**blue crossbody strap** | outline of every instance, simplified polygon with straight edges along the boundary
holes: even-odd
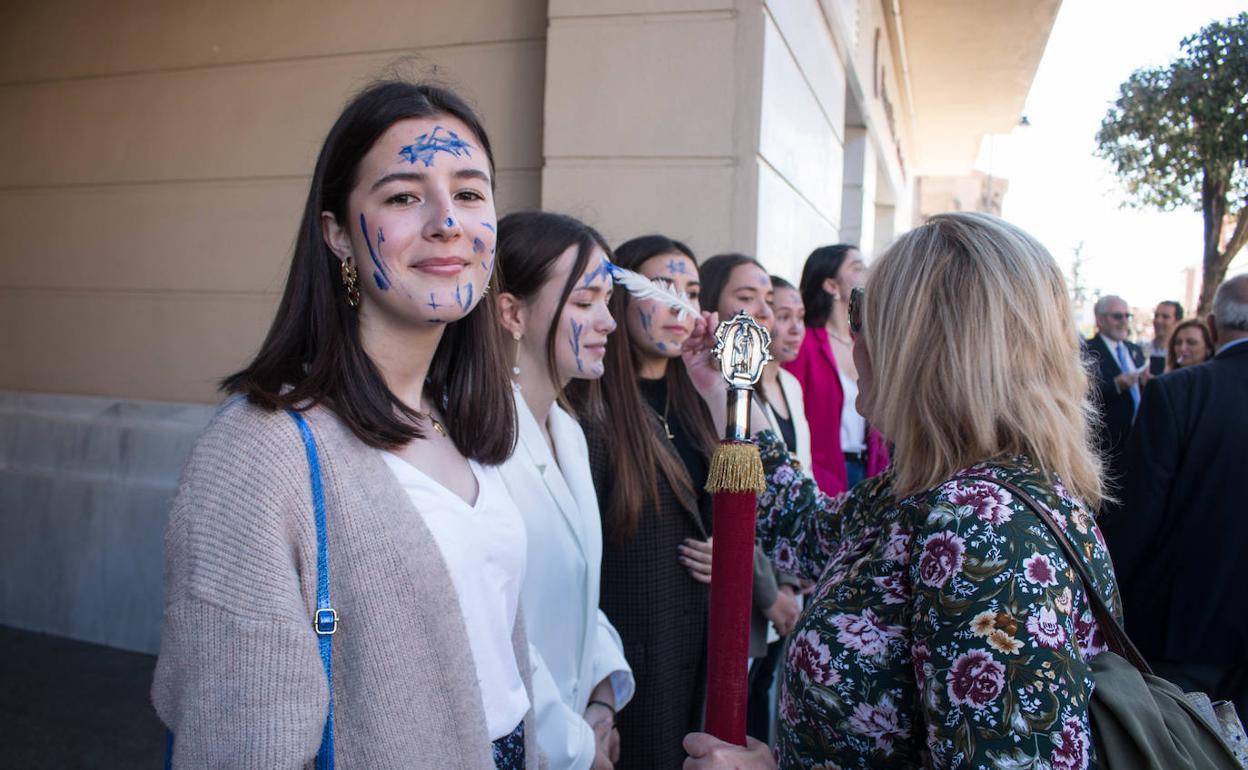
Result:
[[[318,638],[319,652],[327,680],[329,699],[327,717],[315,762],[316,770],[334,770],[333,716],[332,636],[337,632],[338,616],[330,601],[330,591],[325,501],[319,459],[314,438],[306,419],[295,410],[287,410],[300,430],[308,460],[317,544],[317,608],[313,623],[314,630]],[[171,770],[175,737],[172,731],[166,731],[165,768]],[[241,399],[235,399],[222,408],[228,408]]]
[[[317,545],[317,608],[313,625],[318,638],[320,655],[328,683],[329,699],[327,717],[323,731],[321,744],[316,757],[315,770],[334,770],[333,713],[332,637],[337,632],[338,616],[330,601],[330,589],[325,501],[319,459],[314,438],[306,419],[297,411],[287,410],[299,428],[305,447],[309,466]]]

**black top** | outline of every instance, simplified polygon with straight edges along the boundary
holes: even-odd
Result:
[[[789,452],[795,454],[797,451],[797,446],[795,429],[791,414],[787,417],[782,416],[773,409],[773,413],[782,438]]]
[[[1150,661],[1223,665],[1244,662],[1248,643],[1248,542],[1248,506],[1245,502],[1245,481],[1248,477],[1248,452],[1244,452],[1244,439],[1248,434],[1248,341],[1225,350],[1209,362],[1184,368],[1150,380],[1124,454],[1128,471],[1121,494],[1124,505],[1100,521],[1122,592],[1126,632]]]
[[[1101,421],[1096,433],[1100,450],[1106,462],[1106,471],[1111,482],[1116,485],[1121,484],[1125,471],[1123,452],[1135,415],[1135,409],[1130,390],[1119,392],[1114,381],[1121,371],[1115,355],[1099,335],[1082,342],[1084,357],[1091,362],[1096,405],[1100,413]],[[1143,365],[1146,359],[1142,349],[1133,343],[1125,342],[1132,366],[1137,368]]]
[[[712,511],[712,497],[704,488],[709,472],[709,459],[698,446],[690,432],[686,429],[682,414],[667,408],[667,384],[665,379],[640,379],[641,394],[658,415],[666,415],[667,426],[674,437],[671,441],[682,461],[697,492],[697,504],[702,521],[707,531],[711,533]]]

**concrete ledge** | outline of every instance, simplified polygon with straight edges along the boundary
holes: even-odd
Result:
[[[157,652],[162,601],[162,537],[170,500],[193,442],[216,410],[214,406],[0,391],[0,624],[146,653]]]

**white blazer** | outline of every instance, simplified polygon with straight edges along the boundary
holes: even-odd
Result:
[[[558,459],[552,455],[535,418],[517,388],[515,395],[520,435],[514,455],[500,468],[504,480],[524,519],[527,531],[527,568],[521,593],[533,672],[533,694],[538,744],[554,770],[590,768],[597,747],[592,730],[582,716],[595,685],[610,678],[618,711],[632,698],[636,685],[617,632],[599,608],[602,538],[599,510],[588,459],[586,439],[580,425],[555,403],[547,421]]]
[[[801,383],[794,375],[781,368],[779,372],[779,384],[788,404],[790,416],[792,420],[796,439],[796,449],[793,453],[801,464],[803,472],[813,479],[810,428],[807,420]],[[780,431],[777,415],[770,405],[766,404],[766,413],[773,431],[783,442],[783,436]]]

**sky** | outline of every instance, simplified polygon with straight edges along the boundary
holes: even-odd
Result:
[[[1095,134],[1121,83],[1136,69],[1166,64],[1178,55],[1180,40],[1215,19],[1224,20],[1244,9],[1244,0],[1064,0],[1023,111],[1031,125],[986,139],[976,167],[1009,180],[1001,214],[1039,238],[1069,273],[1075,247],[1083,243],[1083,274],[1089,289],[1123,296],[1132,307],[1152,308],[1159,300],[1184,298],[1184,268],[1196,267],[1199,292],[1199,266],[1203,247],[1201,215],[1194,209],[1166,213],[1119,207],[1125,197],[1107,162],[1095,157]],[[1248,270],[1247,249],[1238,256],[1227,276]]]

